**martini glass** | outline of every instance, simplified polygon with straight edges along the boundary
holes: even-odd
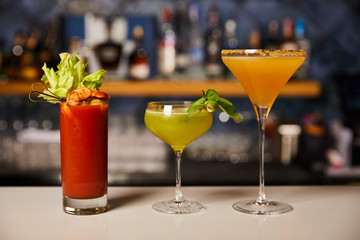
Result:
[[[259,194],[257,200],[241,201],[234,204],[233,208],[241,212],[252,214],[263,215],[278,214],[288,212],[294,210],[291,206],[285,203],[267,200],[265,195],[264,172],[264,160],[265,130],[266,120],[271,108],[279,93],[283,87],[294,73],[301,65],[304,61],[306,56],[306,52],[302,50],[285,50],[237,49],[235,50],[221,50],[222,59],[225,64],[235,76],[243,87],[253,105],[257,116],[259,129],[259,148],[260,152],[259,161]]]
[[[176,157],[176,182],[175,197],[171,200],[159,202],[153,205],[153,209],[162,213],[175,214],[186,214],[200,212],[206,209],[201,203],[184,199],[181,189],[181,173],[180,169],[182,152],[187,145],[201,136],[210,129],[213,119],[212,114],[207,111],[199,111],[189,114],[187,111],[192,102],[186,101],[165,101],[163,102],[151,102],[147,104],[144,120],[146,126],[152,133],[171,146],[175,153]]]

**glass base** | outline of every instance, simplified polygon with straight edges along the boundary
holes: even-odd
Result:
[[[63,208],[64,212],[69,214],[76,215],[90,215],[102,213],[106,211],[107,209],[107,196],[106,194],[103,196],[98,198],[84,199],[78,199],[72,198],[65,196],[63,196]]]
[[[234,204],[233,203],[233,208],[238,211],[245,213],[259,215],[272,215],[284,213],[292,211],[293,209],[291,206],[285,203],[278,202],[274,201],[264,201],[266,202],[260,204],[255,200],[252,200],[248,201],[241,201]]]
[[[185,200],[181,202],[178,202],[174,200],[169,200],[171,201],[164,201],[156,203],[152,206],[154,210],[155,210],[159,212],[170,214],[185,214],[198,213],[203,211],[207,209],[206,208],[205,206],[198,202]]]

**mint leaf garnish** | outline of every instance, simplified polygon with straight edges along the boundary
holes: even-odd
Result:
[[[206,110],[210,112],[214,112],[218,110],[218,108],[219,108],[231,117],[237,120],[243,121],[239,116],[235,108],[232,103],[228,100],[219,96],[218,92],[213,89],[209,89],[206,93],[202,90],[203,94],[202,98],[199,99],[192,103],[188,109],[188,113],[192,114],[193,113],[197,111],[201,111],[206,109]]]
[[[222,110],[226,113],[231,117],[238,120],[242,120],[239,116],[232,103],[228,100],[224,98],[219,97],[218,102],[220,109]]]
[[[218,92],[212,89],[209,89],[205,94],[206,98],[210,100],[217,101],[219,97],[219,96]]]
[[[205,101],[207,100],[203,97],[199,99],[191,104],[188,109],[188,113],[192,113],[197,111],[201,111],[205,106]]]

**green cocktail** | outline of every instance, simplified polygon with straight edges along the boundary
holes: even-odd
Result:
[[[194,114],[190,118],[187,112],[187,108],[174,108],[170,114],[166,114],[166,108],[164,111],[160,110],[147,110],[145,116],[145,123],[148,129],[158,137],[162,140],[167,143],[176,151],[183,151],[186,145],[192,142],[208,131],[212,124],[212,114],[206,111],[200,111]]]
[[[183,101],[179,102],[171,101],[166,102],[152,102],[148,103],[144,119],[146,127],[155,135],[172,147],[176,155],[177,166],[176,177],[176,192],[174,200],[160,202],[153,205],[153,208],[158,211],[166,213],[174,213],[179,214],[199,212],[204,210],[205,208],[201,203],[185,200],[182,195],[181,188],[181,178],[180,169],[181,155],[184,148],[189,144],[201,136],[210,129],[213,119],[212,114],[207,111],[198,111],[191,113],[186,113],[191,103]]]

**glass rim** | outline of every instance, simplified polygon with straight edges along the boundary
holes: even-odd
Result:
[[[188,106],[192,104],[194,102],[190,101],[183,101],[176,100],[172,101],[152,101],[147,103],[148,106],[154,105],[155,106],[163,106],[167,105],[178,106]]]
[[[221,54],[222,57],[227,56],[240,56],[269,57],[306,57],[306,51],[301,49],[297,50],[279,49],[222,49]]]
[[[75,106],[96,106],[107,105],[109,102],[109,100],[98,99],[100,100],[100,102],[95,104],[91,104],[91,102],[82,101],[78,102],[71,101],[71,102],[66,101],[64,102],[59,102],[60,105]]]

